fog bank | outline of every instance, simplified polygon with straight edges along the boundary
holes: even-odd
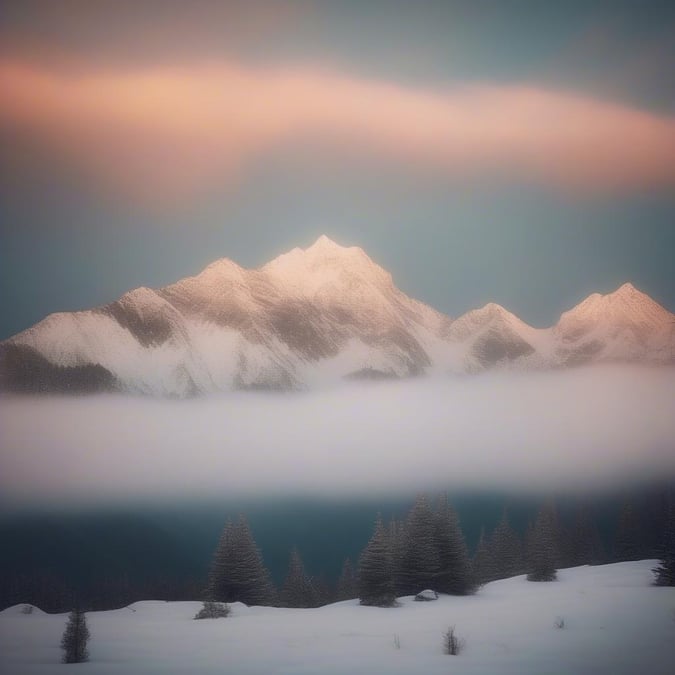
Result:
[[[291,395],[238,393],[187,401],[163,401],[117,396],[62,398],[7,397],[0,400],[0,497],[5,505],[100,503],[177,498],[249,497],[294,494],[352,495],[428,489],[510,489],[525,492],[566,489],[594,490],[630,482],[675,476],[675,370],[620,367],[601,367],[554,373],[487,375],[439,380],[423,379],[392,383],[361,384]]]

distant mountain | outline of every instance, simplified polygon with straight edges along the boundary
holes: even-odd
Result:
[[[453,320],[396,289],[390,274],[371,260],[360,247],[344,248],[322,235],[310,248],[290,251],[258,269],[247,271],[228,259],[217,260],[197,275],[157,290],[138,287],[111,304],[86,311],[54,314],[0,344],[0,388],[22,392],[71,392],[120,391],[178,397],[234,389],[298,389],[345,378],[366,379],[400,378],[431,373],[465,373],[496,369],[542,369],[611,361],[675,364],[675,316],[629,284],[606,296],[594,294],[561,316],[559,323],[550,329],[535,329],[493,302]]]

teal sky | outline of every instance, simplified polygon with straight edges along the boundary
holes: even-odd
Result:
[[[666,2],[343,2],[207,3],[56,0],[52,2],[3,2],[0,19],[0,171],[0,340],[28,327],[50,312],[81,309],[108,302],[135,286],[160,286],[197,271],[216,258],[229,257],[246,266],[257,266],[295,246],[307,246],[323,232],[344,245],[359,245],[390,272],[403,291],[453,316],[490,301],[499,302],[531,324],[542,327],[591,292],[610,292],[627,280],[675,311],[675,88],[675,6]],[[214,107],[205,111],[201,96]]]

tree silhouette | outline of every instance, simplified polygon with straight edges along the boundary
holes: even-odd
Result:
[[[269,605],[274,603],[276,594],[268,571],[264,565],[261,554],[254,540],[246,520],[242,514],[235,525],[228,522],[221,536],[212,562],[206,594],[208,600],[230,603],[240,601],[247,605]]]
[[[87,646],[90,635],[86,622],[85,613],[78,608],[71,611],[67,625],[62,637],[61,643],[61,647],[64,651],[63,659],[63,663],[79,663],[87,661],[89,657]]]
[[[293,608],[305,608],[317,605],[317,593],[311,580],[306,573],[303,562],[297,549],[295,547],[291,552],[287,576],[283,585],[280,596],[280,602],[282,606]]]
[[[361,555],[359,565],[359,595],[361,605],[388,607],[395,605],[395,593],[389,544],[381,518],[379,513],[375,524],[373,535]]]
[[[557,574],[556,569],[555,522],[556,518],[553,505],[547,504],[541,508],[534,525],[531,547],[528,557],[529,568],[527,577],[528,581],[555,581]]]

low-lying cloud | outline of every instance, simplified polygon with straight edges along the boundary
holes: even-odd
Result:
[[[0,62],[0,125],[82,165],[105,183],[165,202],[168,194],[185,197],[210,185],[238,177],[254,159],[284,144],[318,143],[323,153],[356,152],[382,157],[413,167],[431,168],[452,176],[514,176],[527,181],[543,181],[569,189],[592,191],[661,188],[675,185],[675,118],[530,82],[506,85],[476,82],[453,88],[417,89],[386,81],[368,80],[341,73],[303,67],[255,68],[231,62],[177,67],[148,67],[126,70],[103,69],[71,73],[6,60]]]
[[[675,373],[672,369],[592,368],[570,372],[520,375],[495,375],[344,387],[292,395],[238,393],[200,400],[164,401],[108,396],[81,398],[5,398],[1,406],[0,494],[5,505],[26,505],[153,500],[317,494],[335,496],[432,489],[507,489],[527,492],[557,489],[595,490],[633,481],[675,478]]]

